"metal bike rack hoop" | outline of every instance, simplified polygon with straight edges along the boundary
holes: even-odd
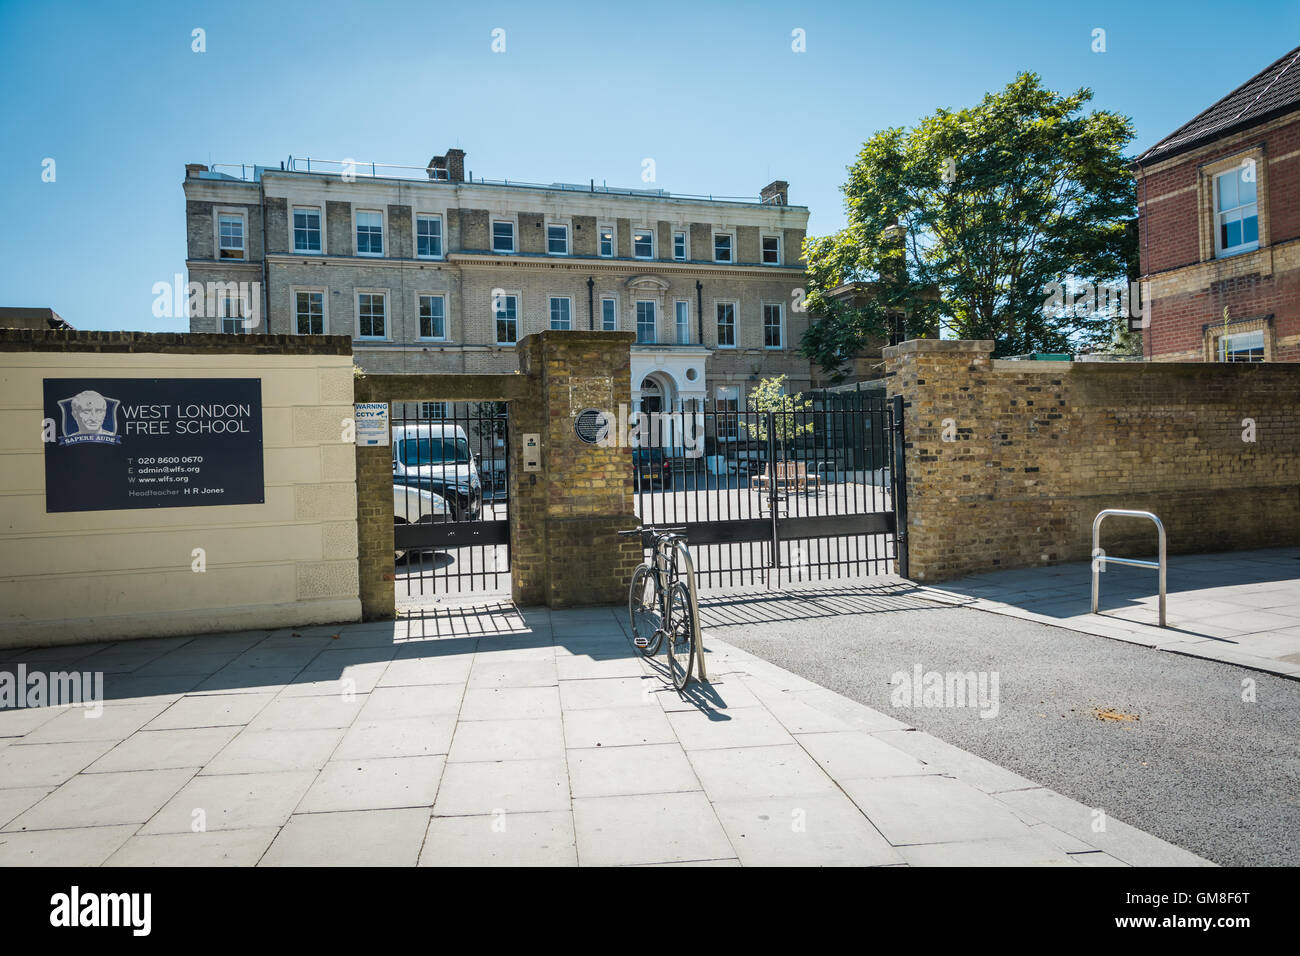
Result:
[[[697,651],[697,657],[699,665],[699,680],[708,682],[704,653],[704,646],[702,640],[702,630],[699,619],[700,613],[700,608],[696,586],[696,575],[692,557],[685,541],[677,540],[674,545],[678,557],[686,571],[688,586],[693,607],[692,619],[693,623],[693,637]]]
[[[1091,613],[1099,614],[1099,562],[1103,565],[1109,562],[1124,565],[1157,569],[1159,574],[1159,627],[1166,627],[1166,531],[1158,516],[1150,511],[1118,509],[1106,509],[1097,514],[1092,525],[1091,600]],[[1139,517],[1153,521],[1158,531],[1158,561],[1154,562],[1136,559],[1112,557],[1099,553],[1099,531],[1103,519],[1110,516]]]

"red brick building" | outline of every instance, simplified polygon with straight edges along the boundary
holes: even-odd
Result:
[[[1300,46],[1285,55],[1138,157],[1132,165],[1137,181],[1142,279],[1151,311],[1143,345],[1148,358],[1159,361],[1300,361]]]

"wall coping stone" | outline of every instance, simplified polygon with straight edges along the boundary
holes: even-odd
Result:
[[[212,354],[335,355],[352,355],[351,337],[344,335],[240,335],[225,333],[164,332],[27,329],[0,329],[0,352],[100,352]]]
[[[882,357],[888,360],[899,357],[904,354],[916,352],[957,352],[990,354],[995,346],[993,340],[952,340],[930,339],[910,339],[894,346],[887,346],[882,349]]]

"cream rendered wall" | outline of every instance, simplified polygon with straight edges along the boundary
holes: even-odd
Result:
[[[342,441],[342,420],[353,417],[351,356],[60,352],[0,352],[0,647],[70,643],[96,639],[176,635],[359,620],[355,463],[354,443]],[[264,504],[46,514],[44,494],[44,447],[41,440],[42,378],[261,378],[262,384],[265,499]],[[192,571],[194,548],[206,551],[206,571]]]

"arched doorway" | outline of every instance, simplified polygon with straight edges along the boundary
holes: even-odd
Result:
[[[647,376],[642,382],[640,388],[640,412],[659,413],[665,409],[666,397],[658,380],[652,376]]]

